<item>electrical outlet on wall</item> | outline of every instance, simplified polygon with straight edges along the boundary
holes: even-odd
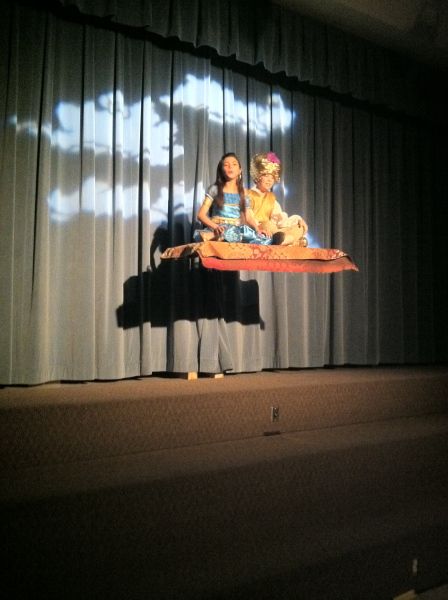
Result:
[[[275,422],[279,421],[280,415],[279,407],[277,406],[272,406],[271,409],[271,422]]]

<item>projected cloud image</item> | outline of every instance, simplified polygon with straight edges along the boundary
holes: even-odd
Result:
[[[178,87],[172,97],[172,103],[181,104],[185,107],[191,107],[197,110],[208,109],[208,117],[210,121],[221,126],[224,121],[228,124],[234,124],[239,126],[243,132],[247,132],[248,126],[247,114],[254,115],[254,131],[257,137],[266,138],[270,136],[272,126],[281,127],[283,131],[291,126],[293,116],[291,111],[285,107],[279,94],[273,94],[271,98],[267,98],[265,104],[261,105],[253,101],[246,102],[246,100],[235,99],[232,91],[227,88],[223,90],[221,85],[214,81],[209,82],[207,93],[204,93],[204,82],[192,75],[187,75],[184,85]],[[169,106],[171,102],[171,97],[167,95],[160,98],[161,103]],[[203,102],[204,96],[210,100],[207,107]]]
[[[174,88],[172,92],[127,102],[122,91],[100,93],[96,99],[86,99],[82,106],[72,101],[60,100],[55,107],[50,122],[44,120],[40,125],[30,120],[21,121],[15,116],[9,120],[17,134],[36,138],[40,136],[41,143],[51,154],[50,190],[47,200],[52,221],[63,224],[83,212],[102,217],[120,214],[126,219],[135,218],[142,209],[151,214],[151,227],[166,224],[169,210],[172,217],[191,221],[208,185],[209,175],[200,172],[187,180],[185,176],[175,174],[184,172],[185,154],[191,151],[188,138],[184,131],[184,120],[191,128],[201,120],[207,123],[208,135],[218,139],[224,124],[232,126],[246,136],[249,129],[261,147],[269,148],[273,130],[284,133],[291,127],[294,116],[279,94],[267,94],[257,101],[239,97],[233,90],[208,77],[200,78],[189,72]],[[142,163],[145,163],[143,181],[139,180]]]

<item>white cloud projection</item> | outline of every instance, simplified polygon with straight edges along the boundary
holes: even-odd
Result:
[[[55,107],[50,119],[44,119],[40,125],[36,122],[11,118],[9,122],[18,134],[40,139],[41,147],[50,157],[50,191],[47,200],[53,222],[64,223],[82,212],[92,213],[99,217],[120,213],[126,219],[136,217],[139,209],[139,193],[142,194],[143,209],[151,212],[151,223],[165,223],[168,216],[169,198],[167,170],[172,162],[183,160],[184,153],[190,150],[184,146],[183,115],[188,112],[188,119],[207,119],[208,128],[222,128],[224,123],[235,126],[244,133],[250,132],[260,144],[269,147],[273,130],[285,132],[291,127],[294,116],[279,94],[266,95],[264,101],[239,99],[232,90],[209,78],[199,78],[189,73],[175,88],[172,93],[126,104],[124,93],[119,90],[100,94],[95,100],[86,100],[81,107],[73,102],[60,101]],[[172,180],[171,198],[174,203],[174,216],[183,214],[191,218],[195,205],[202,201],[204,189],[210,182],[196,182],[195,187],[186,187],[185,180]],[[147,161],[146,177],[143,181],[144,189],[139,191],[138,172],[142,160]]]

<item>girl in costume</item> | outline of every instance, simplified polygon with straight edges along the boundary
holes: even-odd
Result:
[[[212,240],[216,241],[239,242],[268,245],[273,243],[272,237],[257,223],[251,210],[249,200],[246,195],[242,181],[242,170],[240,161],[234,153],[227,153],[219,161],[215,183],[208,188],[205,198],[197,216],[198,219],[206,228],[194,231],[194,241],[207,241]]]
[[[270,235],[274,236],[278,243],[282,245],[292,245],[307,246],[307,241],[305,235],[308,229],[306,222],[300,215],[294,215],[288,216],[282,209],[274,194],[271,190],[274,184],[280,181],[281,173],[281,162],[274,152],[256,154],[251,160],[250,173],[255,184],[248,192],[252,211],[260,229]]]

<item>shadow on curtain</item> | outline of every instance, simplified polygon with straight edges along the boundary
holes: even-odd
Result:
[[[191,261],[168,262],[163,261],[156,265],[154,258],[154,253],[157,247],[161,252],[168,247],[168,237],[166,229],[160,228],[154,233],[151,255],[151,265],[139,275],[135,275],[126,280],[123,287],[123,304],[117,308],[117,324],[125,329],[148,323],[155,327],[168,327],[171,322],[184,320],[195,322],[201,319],[222,319],[227,323],[235,321],[243,325],[262,325],[259,312],[259,286],[256,280],[242,281],[238,272],[220,272],[203,269],[197,262]]]
[[[0,104],[3,117],[0,144],[0,330],[0,383],[33,384],[56,380],[116,379],[167,371],[254,371],[266,368],[301,368],[328,365],[447,361],[448,340],[445,308],[448,302],[447,271],[444,263],[447,184],[445,172],[447,153],[445,129],[426,121],[297,84],[215,56],[146,38],[143,34],[95,25],[20,4],[8,3],[0,24]],[[224,151],[235,151],[242,161],[247,187],[250,156],[271,149],[281,157],[284,177],[274,190],[285,211],[302,215],[309,224],[311,245],[340,248],[352,255],[361,272],[325,276],[243,272],[223,278],[217,292],[217,275],[189,266],[161,266],[160,248],[190,241],[205,188],[215,180],[216,165]]]

